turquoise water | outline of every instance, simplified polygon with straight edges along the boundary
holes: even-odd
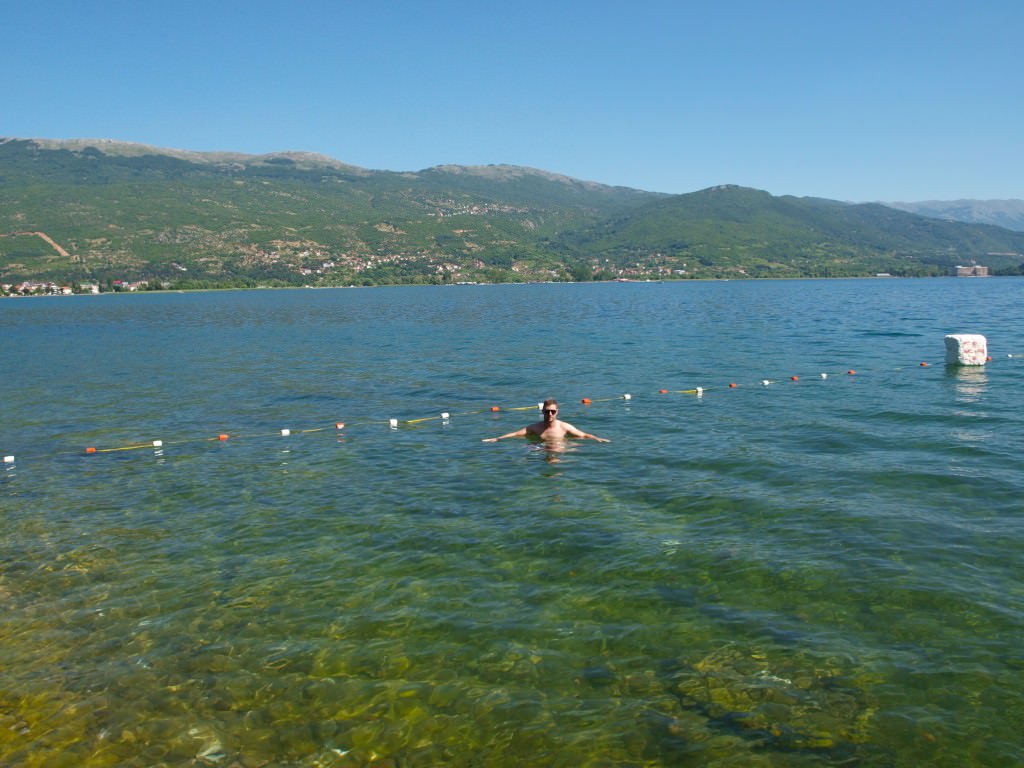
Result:
[[[194,765],[235,766],[984,766],[1024,764],[1024,536],[1020,447],[1024,423],[1024,281],[947,279],[497,286],[127,295],[1,301],[0,453],[8,456],[0,483],[0,764],[13,766]],[[480,442],[534,421],[537,401],[558,397],[564,419],[613,442],[575,442],[559,453],[521,440]],[[993,361],[981,370],[946,367],[943,335],[985,333]]]

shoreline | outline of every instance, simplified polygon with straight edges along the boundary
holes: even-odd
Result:
[[[339,290],[385,288],[411,288],[434,287],[439,288],[512,285],[563,285],[697,283],[748,282],[816,281],[871,280],[912,280],[943,279],[972,280],[999,278],[1014,279],[1024,275],[973,275],[969,276],[943,275],[902,276],[898,275],[863,275],[858,276],[823,277],[805,276],[773,277],[730,277],[635,279],[622,279],[579,281],[519,281],[497,282],[480,281],[442,284],[432,283],[386,283],[370,285],[296,285],[237,287],[176,288],[124,291],[106,291],[95,293],[0,294],[0,299],[55,298],[66,298],[76,296],[138,295],[157,294],[279,290]]]

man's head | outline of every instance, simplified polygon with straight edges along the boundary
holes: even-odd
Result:
[[[557,418],[558,408],[557,400],[550,398],[543,402],[542,409],[542,414],[545,421],[553,421]]]

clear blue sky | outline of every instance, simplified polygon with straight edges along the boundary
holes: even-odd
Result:
[[[110,138],[189,150],[312,151],[367,168],[412,171],[440,164],[514,163],[608,184],[678,194],[729,182],[785,194],[857,201],[1024,197],[1024,3],[1017,0],[818,0],[534,1],[220,1],[38,0],[7,4],[2,15],[0,135],[27,138]]]

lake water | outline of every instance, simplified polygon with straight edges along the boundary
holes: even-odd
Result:
[[[1024,279],[995,278],[436,287],[128,295],[0,301],[0,452],[7,456],[0,485],[0,764],[11,766],[998,766],[1024,764]],[[558,397],[564,419],[611,442],[573,441],[561,452],[521,440],[480,442],[535,421],[537,402]],[[992,362],[982,368],[946,367],[943,336],[959,332],[986,334]]]

